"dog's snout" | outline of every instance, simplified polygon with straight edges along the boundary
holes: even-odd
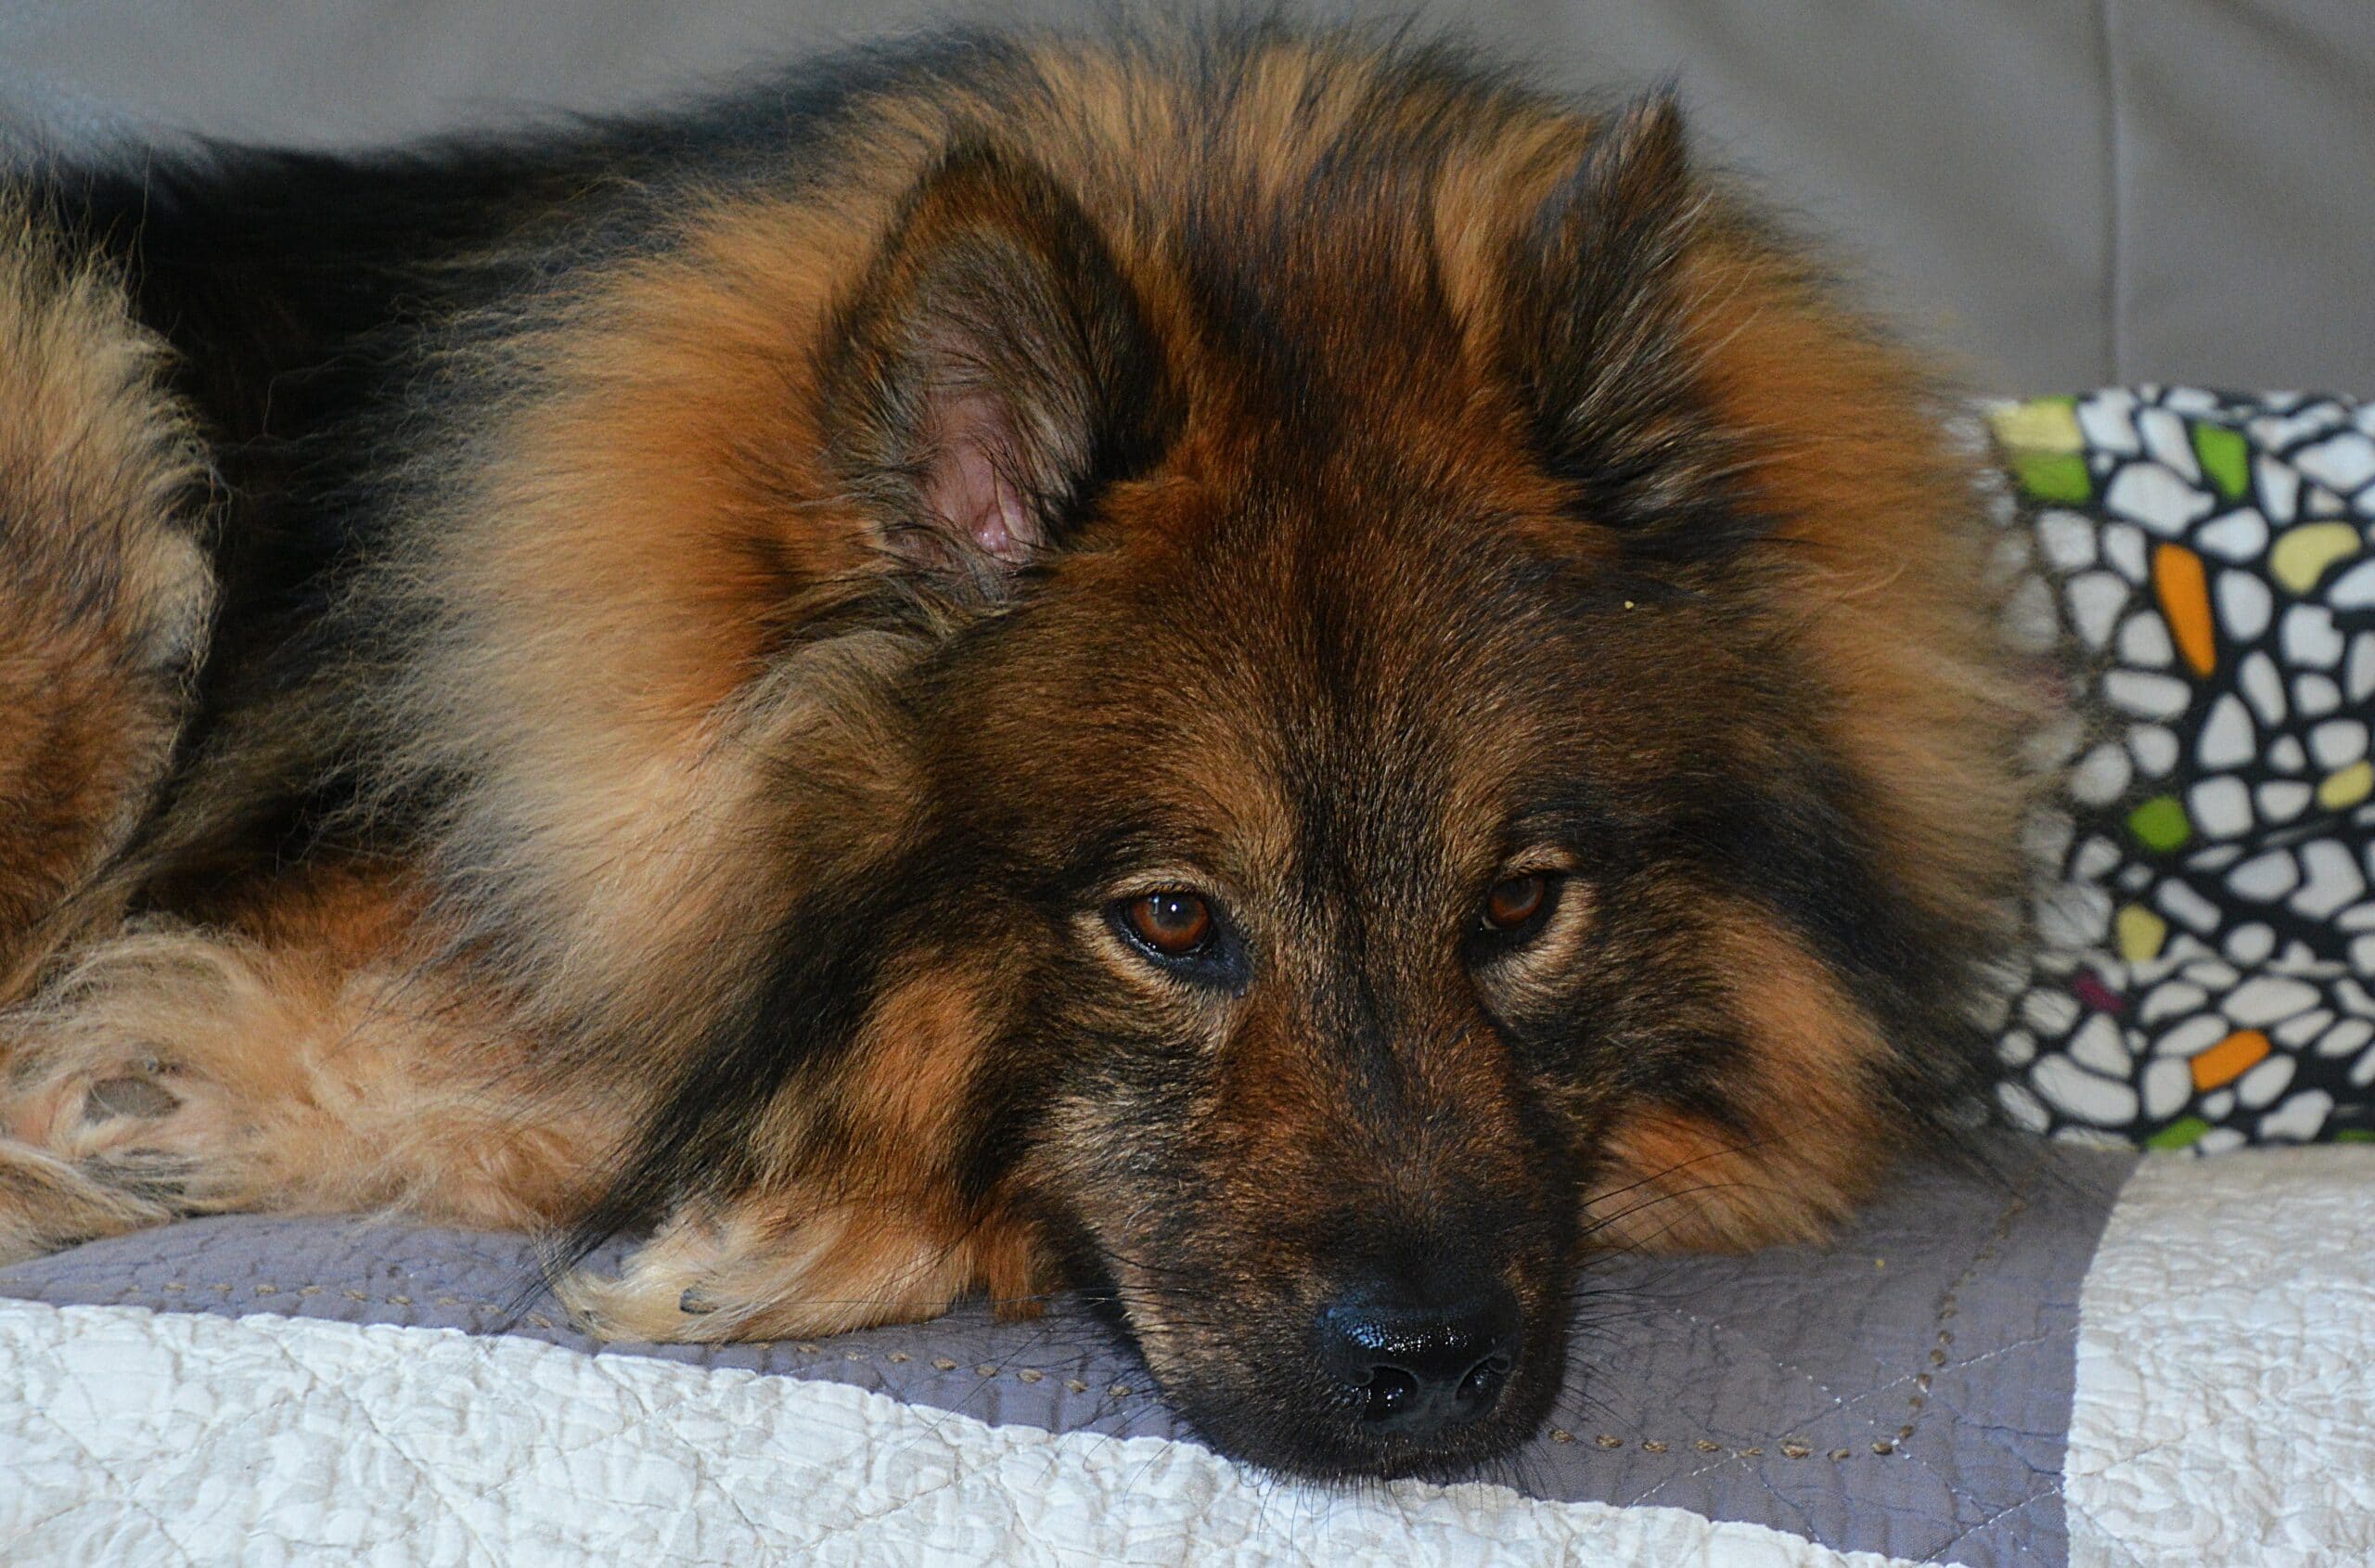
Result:
[[[1317,1322],[1322,1359],[1332,1376],[1365,1394],[1361,1420],[1376,1431],[1419,1439],[1478,1420],[1494,1408],[1515,1358],[1521,1319],[1516,1298],[1506,1289],[1498,1289],[1444,1306],[1416,1305],[1380,1292],[1357,1292],[1323,1307]]]

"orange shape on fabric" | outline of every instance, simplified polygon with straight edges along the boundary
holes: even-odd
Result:
[[[2183,546],[2164,543],[2156,547],[2153,559],[2153,580],[2160,607],[2183,659],[2198,679],[2210,676],[2216,663],[2215,624],[2203,562],[2198,554]]]
[[[2190,1060],[2191,1075],[2197,1092],[2205,1092],[2235,1080],[2269,1055],[2272,1047],[2267,1035],[2258,1030],[2237,1031]]]

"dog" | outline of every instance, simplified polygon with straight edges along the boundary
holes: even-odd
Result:
[[[948,34],[839,57],[682,113],[349,157],[216,147],[17,165],[0,220],[0,1256],[224,1210],[389,1214],[551,1235],[564,1300],[597,1333],[660,1342],[802,1336],[934,1315],[976,1291],[1017,1313],[1068,1287],[1106,1304],[1182,1417],[1230,1456],[1317,1478],[1461,1472],[1535,1432],[1566,1377],[1573,1271],[1611,1247],[1737,1247],[1817,1237],[1972,1098],[1990,1059],[1975,1013],[2016,927],[2026,689],[1991,629],[1984,495],[1927,364],[1851,307],[1804,246],[1692,153],[1670,95],[1598,109],[1553,98],[1455,47],[1252,21],[1088,37]],[[646,1235],[614,1278],[577,1266],[605,1237]]]

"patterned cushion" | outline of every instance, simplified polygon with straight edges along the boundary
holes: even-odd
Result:
[[[2067,780],[2034,828],[2037,855],[2053,873],[2037,901],[2041,951],[1998,1034],[2003,1112],[2025,1128],[2208,1152],[2250,1143],[2375,1139],[2375,778],[2368,746],[2375,700],[2375,405],[2300,394],[2246,398],[2189,388],[2148,386],[2001,406],[1990,418],[2022,505],[2008,547],[2014,637],[2034,652],[2065,651],[2081,716],[2047,740]]]

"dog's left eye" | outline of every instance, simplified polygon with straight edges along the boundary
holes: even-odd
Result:
[[[1122,911],[1123,921],[1138,942],[1161,957],[1173,959],[1190,959],[1207,951],[1213,945],[1216,926],[1209,905],[1198,894],[1174,891],[1162,891],[1128,901]]]
[[[1549,872],[1534,872],[1501,878],[1487,890],[1480,914],[1481,930],[1502,940],[1521,938],[1539,929],[1556,904],[1559,891],[1558,879]]]
[[[1224,910],[1204,895],[1175,887],[1138,894],[1108,905],[1104,915],[1110,929],[1143,958],[1175,980],[1237,996],[1252,982],[1252,964],[1246,944],[1231,925]]]

